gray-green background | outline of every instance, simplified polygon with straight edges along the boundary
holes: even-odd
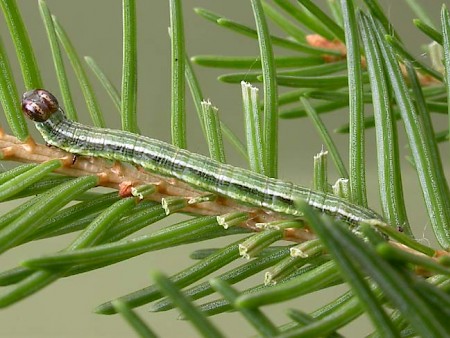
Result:
[[[212,247],[214,242],[148,254],[105,269],[59,281],[29,299],[0,312],[0,337],[120,337],[135,336],[121,318],[95,315],[90,311],[97,305],[116,296],[147,286],[149,282],[148,270],[159,269],[169,275],[192,263],[186,254],[199,247]],[[168,22],[168,1],[138,1],[139,91],[139,125],[143,133],[170,142],[169,128],[170,90],[170,46],[167,32]],[[76,1],[48,0],[48,4],[67,31],[80,54],[92,56],[120,89],[122,53],[121,48],[121,2],[108,0],[80,0]],[[253,26],[250,2],[241,0],[218,1],[184,0],[187,50],[189,54],[258,55],[257,42],[217,27],[194,14],[192,7],[204,7]],[[280,177],[308,186],[311,182],[312,158],[323,146],[309,120],[280,120]],[[205,95],[219,108],[221,117],[242,137],[242,116],[239,86],[219,83],[216,78],[220,71],[196,67]],[[58,93],[53,67],[43,26],[40,20],[37,1],[17,0],[29,28],[47,89]],[[413,16],[403,1],[383,1],[388,14],[411,51],[425,60],[427,56],[421,52],[420,46],[429,41],[410,24]],[[412,169],[404,162],[404,186],[412,223],[416,230],[416,235],[431,238],[416,178]],[[177,312],[151,314],[145,306],[138,310],[145,320],[153,326],[162,337],[197,337],[196,333],[188,324],[176,320]],[[62,249],[73,237],[67,237],[36,243],[14,250],[0,257],[1,270],[12,267],[27,257]],[[232,313],[212,319],[231,336],[243,337],[252,335],[253,331],[245,322]],[[370,141],[367,154],[370,205],[378,207],[374,138],[374,131],[369,131],[367,136]],[[190,150],[206,153],[195,112],[188,102],[188,146]],[[120,124],[117,113],[102,89],[90,73],[109,126],[118,128]],[[310,295],[288,305],[305,310],[313,309],[328,299]],[[364,319],[344,332],[351,337],[358,337],[369,332],[368,323]],[[90,123],[76,82],[71,79],[82,122]],[[345,111],[324,117],[331,129],[347,121]],[[267,313],[279,323],[287,321],[282,311],[284,305],[267,307]],[[14,54],[3,17],[0,17],[0,33],[12,59]],[[433,19],[438,23],[441,1],[423,1]],[[245,165],[229,146],[229,161],[237,165]],[[345,136],[337,135],[336,140],[345,154],[347,146]],[[320,294],[336,295],[342,292],[342,288],[334,288]],[[17,62],[12,61],[17,81],[21,83]],[[335,172],[331,167],[330,180],[336,180]],[[447,121],[443,118],[437,121],[446,126]],[[406,144],[402,130],[402,144]],[[447,145],[443,153],[449,153]],[[2,203],[2,214],[5,207]]]

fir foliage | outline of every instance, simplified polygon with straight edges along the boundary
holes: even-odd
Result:
[[[384,223],[368,221],[355,227],[311,208],[301,200],[295,206],[305,214],[301,219],[286,219],[281,215],[269,214],[193,188],[167,178],[98,159],[73,158],[62,151],[34,143],[21,113],[18,88],[42,88],[41,74],[27,30],[15,0],[0,0],[24,83],[15,82],[6,50],[0,42],[0,100],[7,125],[0,127],[0,161],[28,162],[0,173],[0,202],[22,199],[16,208],[2,212],[0,219],[0,253],[28,243],[69,233],[78,233],[76,239],[62,251],[22,260],[16,268],[0,271],[0,308],[12,306],[61,278],[102,268],[149,252],[195,243],[221,238],[228,244],[218,248],[200,249],[190,254],[195,263],[168,277],[159,272],[152,272],[152,284],[98,305],[96,314],[121,314],[140,337],[158,337],[158,327],[149,327],[133,309],[150,303],[153,313],[177,308],[202,337],[228,336],[209,317],[235,311],[262,337],[341,337],[339,330],[365,314],[370,318],[374,337],[443,337],[447,335],[450,310],[450,193],[439,143],[448,143],[448,127],[434,126],[431,114],[450,114],[450,14],[443,4],[439,22],[433,22],[417,0],[404,1],[416,13],[417,32],[435,41],[431,48],[440,55],[431,66],[411,54],[377,0],[328,0],[326,10],[309,0],[252,0],[241,3],[252,8],[255,22],[241,23],[204,8],[193,9],[200,17],[257,42],[260,53],[254,56],[200,55],[188,58],[184,37],[183,12],[190,10],[181,0],[170,0],[171,92],[171,123],[172,143],[187,149],[186,100],[193,100],[211,157],[225,163],[225,146],[234,146],[253,170],[275,178],[279,172],[278,119],[306,118],[314,124],[327,149],[316,156],[313,177],[314,189],[338,195],[364,207],[368,202],[365,151],[368,128],[376,129],[378,185]],[[44,0],[39,0],[39,8],[47,33],[64,105],[70,119],[78,119],[62,55],[69,59],[95,126],[106,126],[88,71],[95,75],[121,114],[122,129],[138,133],[138,112],[137,21],[141,19],[134,0],[123,0],[123,57],[121,91],[107,76],[92,57],[81,58],[62,23],[51,12]],[[226,83],[241,83],[243,108],[247,141],[243,143],[220,119],[218,111],[205,97],[195,72],[200,67],[214,67],[225,71],[218,79]],[[417,240],[405,206],[398,130],[404,127],[412,163],[438,247],[427,246]],[[349,289],[311,313],[286,304],[284,324],[274,322],[264,305],[287,302],[344,283]],[[349,122],[336,130],[349,135],[348,165],[320,115],[347,108]],[[180,212],[189,216],[157,231],[147,227]],[[265,280],[242,289],[234,285],[265,270]],[[328,153],[340,177],[332,187],[327,168]],[[93,190],[97,185],[120,189],[120,194]],[[136,236],[137,231],[147,228],[147,235]],[[367,105],[373,105],[373,117],[367,113]],[[274,25],[284,36],[270,31]],[[285,49],[286,54],[278,55],[277,49]]]

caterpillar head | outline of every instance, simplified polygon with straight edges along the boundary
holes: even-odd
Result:
[[[27,117],[36,122],[43,122],[47,120],[51,115],[60,109],[59,104],[56,98],[51,93],[46,90],[42,89],[36,89],[25,92],[22,97],[21,106],[22,110]]]

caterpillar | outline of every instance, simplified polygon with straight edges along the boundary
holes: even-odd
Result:
[[[135,164],[155,173],[176,178],[190,185],[245,203],[287,215],[301,216],[302,212],[296,208],[296,201],[303,199],[311,206],[321,211],[355,224],[369,220],[377,220],[382,221],[382,217],[372,210],[351,203],[334,195],[309,189],[292,183],[262,175],[248,170],[217,162],[205,156],[193,153],[158,140],[125,131],[87,126],[67,119],[56,98],[45,89],[34,89],[23,94],[21,106],[25,115],[32,120],[47,143],[74,154],[98,157]]]

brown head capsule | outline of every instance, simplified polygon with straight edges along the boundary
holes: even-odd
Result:
[[[24,113],[27,117],[36,122],[43,122],[47,120],[53,113],[59,110],[59,105],[57,99],[49,92],[43,89],[34,89],[23,94],[21,106]]]

